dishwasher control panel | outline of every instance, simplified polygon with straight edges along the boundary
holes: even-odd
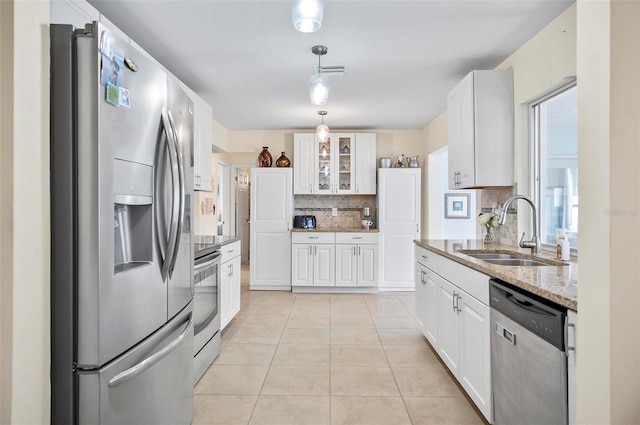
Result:
[[[505,315],[564,352],[564,338],[566,309],[548,302],[502,282],[491,279],[490,284],[490,307]],[[495,331],[508,341],[509,337],[503,335],[503,329]],[[515,344],[515,335],[513,335],[513,344]],[[511,332],[507,328],[505,332]]]

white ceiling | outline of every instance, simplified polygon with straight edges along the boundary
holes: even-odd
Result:
[[[229,130],[307,129],[315,127],[320,121],[317,111],[323,109],[329,111],[325,121],[332,129],[421,129],[446,108],[446,94],[461,78],[473,69],[492,69],[568,7],[573,1],[555,0],[475,0],[409,1],[325,0],[323,27],[317,33],[303,34],[293,28],[290,16],[290,1],[202,0],[88,0],[98,9],[209,103],[213,108],[214,118]],[[309,104],[308,81],[318,60],[310,48],[317,44],[328,46],[328,54],[322,57],[322,65],[345,65],[346,77],[330,77],[331,86],[328,104],[321,107]]]

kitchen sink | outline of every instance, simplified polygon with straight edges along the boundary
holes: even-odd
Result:
[[[497,265],[512,266],[529,267],[536,266],[565,266],[567,263],[541,258],[515,252],[479,252],[472,250],[461,250],[460,253],[464,254],[488,263]]]

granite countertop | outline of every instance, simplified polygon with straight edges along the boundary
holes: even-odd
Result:
[[[332,232],[341,233],[348,232],[371,233],[379,233],[379,229],[376,228],[364,229],[360,227],[349,228],[347,227],[338,227],[336,228],[293,228],[292,231],[295,232]]]
[[[521,288],[573,310],[577,310],[577,281],[578,265],[576,261],[562,262],[568,264],[563,266],[553,266],[531,267],[508,266],[491,264],[464,254],[457,251],[464,250],[477,250],[487,252],[505,251],[518,252],[524,254],[530,254],[530,249],[523,249],[508,245],[494,244],[485,244],[480,240],[436,240],[423,239],[414,241],[416,245],[432,251],[485,274],[489,275]],[[545,259],[555,259],[552,253],[542,252],[536,256]]]

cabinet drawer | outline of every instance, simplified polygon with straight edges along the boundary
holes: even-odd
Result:
[[[335,233],[335,243],[340,244],[378,244],[378,233],[366,233],[354,232],[352,233]]]
[[[238,239],[238,241],[225,245],[221,247],[222,256],[221,259],[221,263],[224,263],[241,254],[241,243]]]
[[[335,243],[335,233],[331,232],[292,232],[292,243],[320,244],[331,244]]]
[[[489,305],[489,281],[490,277],[484,274],[467,267],[447,258],[441,256],[438,260],[438,272],[442,277],[451,282],[477,299],[484,304]]]
[[[438,265],[440,256],[432,251],[426,249],[416,245],[415,248],[415,260],[419,263],[433,271],[437,273],[439,269]]]

